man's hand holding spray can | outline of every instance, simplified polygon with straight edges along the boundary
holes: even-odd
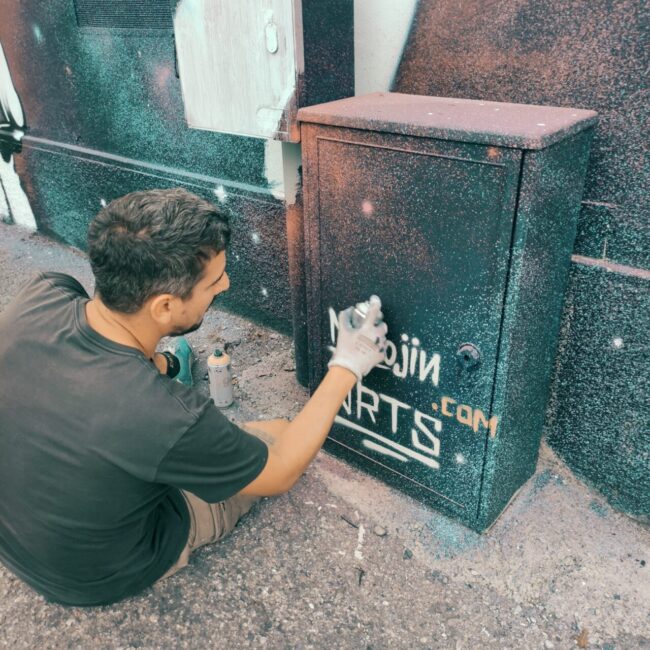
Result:
[[[333,355],[329,362],[327,367],[338,366],[346,368],[354,373],[359,381],[366,376],[375,366],[383,361],[385,352],[387,327],[383,320],[383,314],[381,310],[381,301],[378,296],[372,295],[368,301],[358,303],[353,307],[349,307],[339,313],[339,325],[337,345]]]
[[[339,331],[337,345],[328,367],[337,366],[346,368],[354,373],[360,381],[374,367],[384,359],[387,327],[383,320],[380,299],[375,294],[371,298],[339,313]],[[207,363],[211,397],[217,407],[224,408],[230,406],[233,402],[232,374],[229,355],[220,349],[216,349],[209,357]]]

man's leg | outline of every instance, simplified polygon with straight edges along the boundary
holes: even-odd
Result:
[[[190,512],[190,516],[195,524],[193,534],[187,540],[192,552],[204,545],[220,541],[230,533],[242,516],[246,514],[260,498],[238,494],[222,502],[210,504],[202,500],[192,493],[182,491]]]
[[[188,564],[191,553],[202,546],[219,541],[228,535],[234,528],[237,523],[251,508],[258,501],[259,497],[237,494],[222,502],[209,504],[190,492],[182,491],[190,516],[190,530],[187,543],[176,563],[159,579],[162,580],[174,574]],[[282,433],[289,423],[286,419],[270,420],[246,423],[241,427],[250,433],[259,437],[267,444],[272,444],[273,440]]]
[[[187,505],[190,517],[190,529],[187,543],[176,562],[159,580],[169,577],[188,565],[191,553],[201,547],[221,540],[231,532],[242,516],[246,514],[260,498],[238,494],[222,502],[210,504],[204,501],[192,493],[181,491]]]

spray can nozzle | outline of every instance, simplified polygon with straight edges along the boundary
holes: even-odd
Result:
[[[370,308],[370,301],[364,301],[356,304],[350,314],[350,326],[355,329],[358,329],[364,322]],[[381,318],[378,318],[374,324],[377,325],[381,322]]]

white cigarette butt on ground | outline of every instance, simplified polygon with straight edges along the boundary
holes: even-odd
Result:
[[[358,530],[358,543],[356,548],[354,554],[355,559],[359,560],[363,560],[362,550],[365,532],[364,526],[360,523]]]

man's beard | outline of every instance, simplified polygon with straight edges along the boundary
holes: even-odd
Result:
[[[172,337],[183,336],[187,334],[195,331],[199,329],[203,322],[203,318],[199,322],[193,325],[186,329],[176,330],[172,331],[168,336]]]

